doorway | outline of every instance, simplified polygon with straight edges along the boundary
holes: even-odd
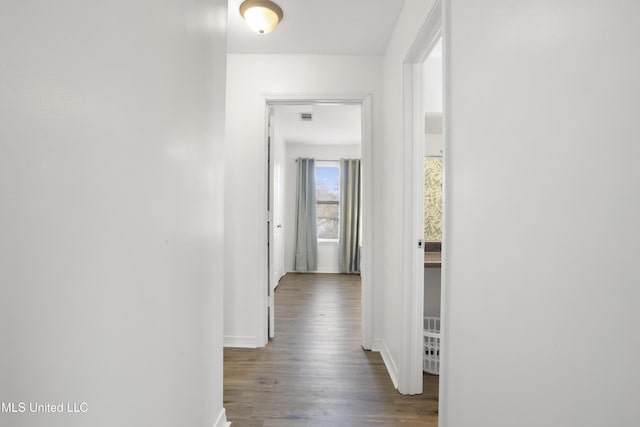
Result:
[[[423,392],[423,374],[427,365],[426,356],[437,356],[439,361],[441,343],[445,344],[445,322],[439,322],[437,348],[433,342],[426,348],[426,340],[425,309],[432,310],[434,305],[443,306],[432,301],[436,293],[431,289],[425,290],[426,255],[425,248],[432,250],[433,246],[425,244],[425,151],[435,149],[440,158],[445,155],[442,106],[433,112],[428,104],[435,101],[426,94],[436,92],[429,86],[434,82],[427,79],[429,72],[434,70],[433,61],[428,61],[431,54],[438,55],[438,49],[444,40],[442,28],[442,4],[438,0],[434,5],[404,61],[404,82],[403,95],[405,108],[403,112],[405,133],[403,162],[404,166],[403,180],[405,191],[403,197],[403,215],[405,219],[405,226],[403,230],[405,284],[403,292],[404,305],[411,308],[405,315],[406,333],[403,339],[403,367],[400,380],[403,394],[419,394]],[[442,70],[442,54],[439,54],[440,80],[439,92],[440,104],[444,105]],[[439,132],[440,147],[433,148],[434,132]],[[442,290],[441,295],[446,291],[439,275],[435,280]],[[439,309],[439,316],[426,317],[443,317],[447,314]],[[442,236],[440,247],[441,249],[447,236]],[[440,129],[434,129],[434,123],[440,123]],[[433,270],[429,269],[428,276],[433,276]],[[438,365],[438,374],[442,371]],[[440,384],[444,383],[441,375]]]
[[[360,267],[362,287],[361,296],[361,327],[363,348],[370,349],[372,338],[372,311],[371,260],[372,254],[371,187],[372,177],[370,168],[371,150],[371,99],[369,95],[338,98],[287,98],[271,97],[266,100],[267,136],[267,247],[267,285],[265,290],[268,316],[265,320],[265,336],[272,338],[277,336],[278,327],[274,320],[276,310],[274,294],[280,280],[287,272],[293,272],[295,215],[294,216],[297,158],[313,158],[318,160],[317,166],[326,172],[338,166],[340,158],[357,158],[361,160],[361,201],[362,205]],[[318,264],[316,272],[337,272],[338,241],[335,236],[326,233],[318,238]],[[333,219],[331,214],[325,214],[326,218],[317,218],[330,226]]]
[[[419,176],[415,178],[424,182],[420,188],[424,191],[418,201],[418,206],[422,200],[424,240],[424,263],[422,280],[424,293],[423,318],[423,345],[422,349],[423,371],[428,375],[440,375],[440,356],[442,337],[441,319],[442,269],[443,180],[444,174],[443,109],[443,85],[442,38],[440,37],[420,66],[419,89],[422,101],[419,105],[420,116],[424,118],[422,122],[423,154],[422,170],[418,166]]]

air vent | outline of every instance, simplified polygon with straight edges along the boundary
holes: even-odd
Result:
[[[313,120],[313,116],[312,113],[300,113],[300,120],[303,121],[311,121]]]

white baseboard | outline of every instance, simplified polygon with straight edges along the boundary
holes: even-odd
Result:
[[[335,270],[337,269],[330,267],[318,267],[318,269],[313,273],[338,274],[341,272],[337,271]]]
[[[333,270],[335,269],[331,269],[319,268],[318,270],[314,271],[290,271],[287,273],[298,274],[342,274],[338,271]]]
[[[286,274],[286,272],[283,268],[283,270],[279,272],[278,277],[279,277],[274,287],[274,291],[279,285],[279,283]]]
[[[223,347],[247,348],[257,348],[257,338],[249,336],[224,336],[223,343]]]
[[[380,353],[393,384],[396,389],[398,389],[398,380],[399,372],[396,364],[388,348],[384,339],[379,338],[375,338],[373,341],[371,350]]]
[[[226,420],[226,411],[224,407],[222,407],[220,412],[213,426],[214,427],[228,427],[232,424]]]

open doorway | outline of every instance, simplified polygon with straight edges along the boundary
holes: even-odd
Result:
[[[433,192],[425,188],[425,181],[431,179],[436,186],[440,184],[440,191],[435,192],[444,200],[443,184],[444,180],[444,105],[443,51],[442,10],[441,2],[437,1],[425,21],[404,62],[404,103],[405,133],[403,162],[405,166],[403,177],[405,191],[403,213],[405,220],[404,236],[406,281],[403,291],[406,306],[412,308],[405,314],[406,334],[403,343],[403,364],[400,384],[402,394],[422,394],[426,375],[440,374],[440,354],[445,335],[445,322],[439,322],[443,314],[441,302],[444,289],[441,285],[442,249],[446,238],[441,232],[433,234],[434,228],[442,230],[442,219],[437,226],[433,220],[425,221],[425,208],[433,214],[433,199],[425,204],[425,194],[435,200]],[[431,383],[442,383],[442,379],[436,377]],[[430,231],[425,234],[425,224],[429,225]],[[432,172],[429,177],[425,177],[425,170]]]
[[[440,372],[440,358],[442,335],[441,321],[442,251],[443,193],[444,161],[443,120],[443,85],[442,38],[440,37],[435,44],[426,58],[420,65],[420,80],[421,102],[419,106],[424,119],[423,124],[423,171],[417,179],[423,178],[423,186],[422,203],[424,239],[424,273],[423,282],[424,286],[423,327],[423,370],[426,375],[438,376]],[[433,383],[433,379],[425,381],[426,384]]]
[[[370,204],[370,186],[371,178],[367,167],[370,147],[370,100],[367,96],[358,100],[312,101],[306,100],[267,102],[268,127],[268,207],[268,248],[267,252],[268,336],[272,338],[277,335],[276,310],[274,294],[281,278],[289,272],[304,271],[319,273],[337,273],[345,272],[339,259],[344,250],[340,250],[342,227],[346,220],[341,204],[347,193],[344,188],[344,159],[357,160],[360,167],[358,190],[361,213],[358,218],[357,245],[359,271],[361,275],[362,303],[362,346],[370,349],[371,323],[371,277],[368,272],[370,268],[370,215],[367,208]],[[315,246],[317,263],[309,269],[297,267],[296,247],[298,243],[297,204],[299,186],[298,169],[300,159],[314,159],[315,197],[314,221],[317,242]]]

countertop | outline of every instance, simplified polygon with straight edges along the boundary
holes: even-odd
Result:
[[[437,241],[426,241],[424,245],[425,250],[424,255],[424,268],[441,268],[442,264],[441,246],[441,242]]]
[[[437,251],[439,252],[424,252],[424,267],[427,268],[441,268],[442,261],[441,260],[441,252]]]

